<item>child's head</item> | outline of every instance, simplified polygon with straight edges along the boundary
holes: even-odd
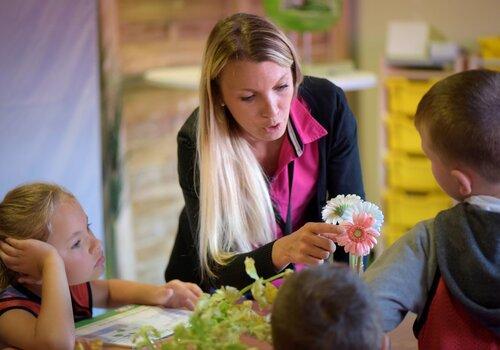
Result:
[[[69,192],[58,185],[46,183],[33,183],[20,186],[7,193],[0,205],[0,239],[10,238],[23,239],[35,239],[47,242],[56,248],[65,264],[68,281],[71,285],[85,282],[98,277],[104,270],[104,260],[100,243],[93,235],[88,226],[88,218],[75,197]],[[16,275],[7,269],[2,262],[0,266],[0,287],[4,287],[9,284]]]
[[[473,194],[499,195],[500,179],[500,73],[486,70],[472,70],[455,74],[438,82],[427,92],[419,103],[415,117],[415,124],[422,138],[422,148],[431,161],[434,175],[437,181],[444,191],[457,200],[461,200]]]
[[[332,265],[325,264],[319,267],[306,269],[292,275],[282,285],[275,300],[271,319],[273,342],[274,348],[278,350],[287,349],[379,349],[383,343],[383,334],[376,306],[368,288],[351,270],[347,265],[336,264]]]

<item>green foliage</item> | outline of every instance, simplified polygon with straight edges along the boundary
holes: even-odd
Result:
[[[270,316],[269,312],[278,290],[271,282],[276,279],[289,275],[293,271],[287,270],[268,279],[264,279],[258,276],[253,259],[247,258],[244,263],[247,274],[256,281],[239,291],[235,288],[227,286],[221,288],[211,295],[205,293],[199,300],[194,311],[189,320],[189,325],[179,325],[175,329],[171,340],[161,345],[152,345],[158,337],[152,331],[152,327],[142,329],[135,336],[135,347],[140,349],[183,350],[236,350],[245,349],[249,347],[240,341],[241,335],[247,335],[266,342],[271,343]],[[252,301],[244,299],[244,294],[250,290],[258,305]]]
[[[132,342],[134,343],[134,347],[138,349],[155,349],[155,340],[160,337],[160,332],[152,326],[143,326],[137,333],[132,336]]]
[[[304,0],[296,6],[287,6],[285,0],[263,0],[263,5],[266,15],[271,18],[274,22],[284,29],[302,32],[322,31],[329,30],[341,18],[343,5],[343,0]]]

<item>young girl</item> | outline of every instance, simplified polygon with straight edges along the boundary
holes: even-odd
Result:
[[[11,190],[0,204],[0,288],[4,290],[0,294],[0,344],[23,349],[73,349],[75,341],[75,331],[74,322],[92,317],[92,307],[113,307],[126,304],[162,305],[167,307],[192,309],[202,292],[197,285],[176,280],[160,286],[120,280],[97,280],[104,270],[105,260],[100,242],[92,233],[86,214],[74,196],[59,186],[46,183],[34,183],[21,186]]]

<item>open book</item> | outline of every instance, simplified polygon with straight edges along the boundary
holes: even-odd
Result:
[[[174,327],[180,323],[187,323],[191,312],[186,310],[178,309],[170,309],[153,306],[145,306],[129,305],[108,312],[97,317],[76,323],[76,335],[78,338],[93,339],[100,339],[106,344],[110,344],[127,347],[132,347],[131,336],[135,334],[141,327],[147,325],[155,327],[160,333],[162,337],[167,337],[173,333]]]

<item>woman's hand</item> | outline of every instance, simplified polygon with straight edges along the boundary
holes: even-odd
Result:
[[[42,280],[44,267],[51,259],[62,260],[55,247],[45,242],[34,239],[26,239],[20,240],[6,237],[5,242],[0,240],[0,257],[7,268],[20,274],[17,282],[24,283],[40,284]]]
[[[297,263],[311,265],[317,265],[322,264],[324,260],[328,258],[330,254],[334,252],[336,247],[333,241],[325,236],[330,236],[340,234],[343,230],[340,226],[323,223],[317,223],[309,222],[296,231],[279,239],[274,243],[272,253],[272,259],[276,268],[280,270],[292,263]]]
[[[196,284],[185,282],[178,280],[172,280],[165,284],[157,287],[156,296],[155,295],[156,300],[155,304],[173,308],[186,308],[192,310],[194,310],[196,303],[203,293],[201,289]]]

